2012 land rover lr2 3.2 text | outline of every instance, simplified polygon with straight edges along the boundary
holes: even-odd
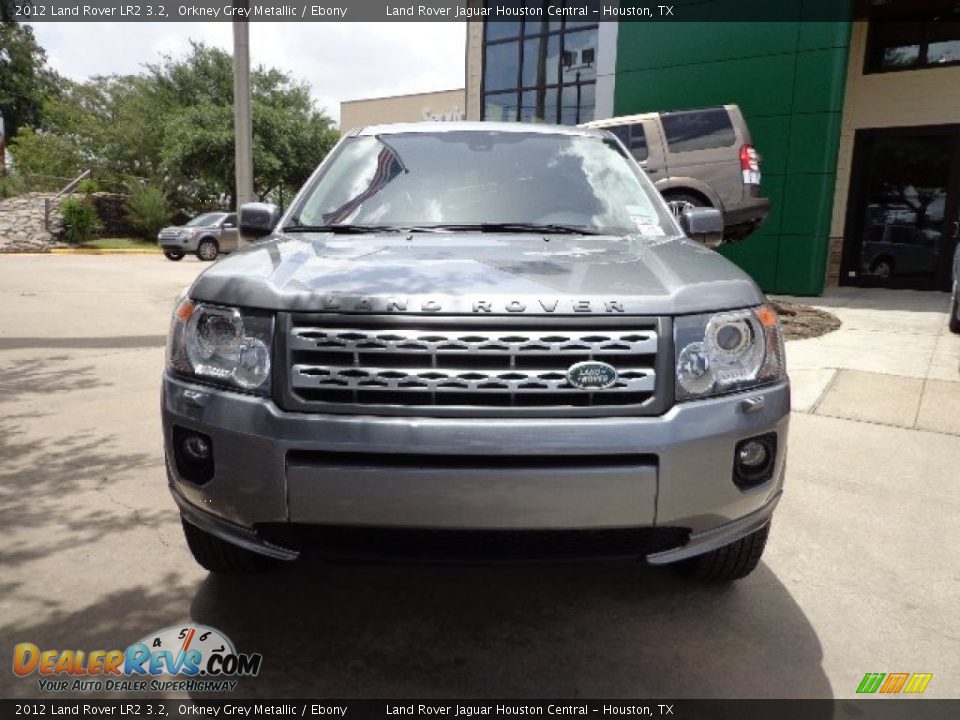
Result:
[[[482,556],[554,553],[637,557],[654,564],[676,563],[701,577],[726,581],[744,576],[758,564],[782,487],[789,412],[789,392],[779,320],[752,279],[708,247],[724,230],[718,210],[693,207],[676,219],[623,145],[606,130],[488,123],[421,123],[367,128],[351,133],[330,153],[283,216],[271,206],[253,203],[240,209],[241,232],[261,239],[205,270],[179,302],[173,317],[162,395],[163,428],[170,488],[179,507],[189,547],[200,564],[215,572],[255,570],[313,548],[337,555],[357,551],[446,556],[455,549]]]

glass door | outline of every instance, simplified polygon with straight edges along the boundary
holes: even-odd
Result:
[[[935,290],[948,290],[950,267],[959,230],[958,199],[960,132],[956,126],[858,131],[855,144],[854,168],[841,269],[841,284]]]

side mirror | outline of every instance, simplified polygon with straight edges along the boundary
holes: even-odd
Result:
[[[242,205],[239,210],[239,227],[241,235],[247,236],[252,239],[257,239],[271,234],[280,219],[280,211],[275,205],[264,203],[255,202]]]
[[[722,212],[714,208],[688,208],[681,213],[680,221],[681,227],[689,238],[700,242],[709,247],[715,247],[721,244],[723,239],[724,224]]]

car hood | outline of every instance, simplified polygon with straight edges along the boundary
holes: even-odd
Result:
[[[527,234],[423,233],[412,234],[344,235],[318,233],[272,238],[247,247],[210,267],[195,282],[189,294],[196,300],[274,310],[371,313],[488,314],[622,314],[649,315],[680,314],[742,307],[765,302],[762,292],[744,272],[717,253],[683,237],[544,236]]]

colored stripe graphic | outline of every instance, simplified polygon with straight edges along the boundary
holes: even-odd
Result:
[[[900,672],[902,673],[890,673],[878,692],[885,693],[899,693],[906,682],[910,674]]]
[[[904,690],[905,693],[923,693],[933,676],[933,673],[914,673],[907,684]]]
[[[885,694],[911,693],[916,694],[923,693],[933,677],[933,673],[900,673],[865,673],[856,691],[859,694],[872,694],[878,692]]]
[[[866,673],[857,689],[856,693],[875,693],[879,687],[885,676],[885,673]]]

